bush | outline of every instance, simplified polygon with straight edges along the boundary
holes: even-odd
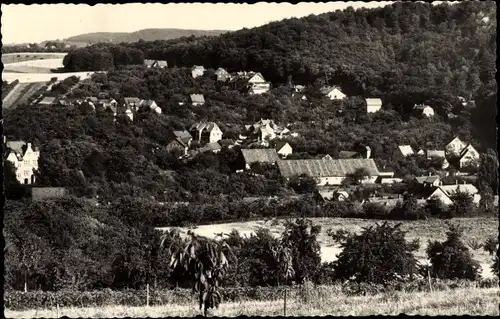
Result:
[[[434,241],[429,243],[426,251],[431,263],[431,266],[429,270],[432,276],[443,279],[461,279],[476,280],[480,278],[480,266],[478,262],[473,260],[468,248],[466,246],[461,240],[461,230],[457,227],[453,225],[450,225],[447,235],[447,239],[443,242]]]
[[[407,243],[404,237],[406,233],[400,230],[400,224],[392,226],[385,223],[381,225],[378,224],[374,227],[364,228],[360,235],[350,234],[343,231],[338,231],[335,233],[329,232],[329,235],[336,241],[341,243],[342,252],[339,254],[339,258],[334,262],[334,269],[335,277],[341,280],[352,280],[356,282],[369,282],[375,284],[385,284],[392,280],[396,280],[408,275],[413,276],[417,271],[417,261],[412,252],[418,249],[419,245],[417,240],[410,243]]]
[[[483,247],[485,251],[486,251],[491,255],[493,259],[493,263],[491,266],[492,271],[498,278],[499,274],[499,267],[500,269],[499,262],[499,243],[497,238],[491,237],[485,242]]]

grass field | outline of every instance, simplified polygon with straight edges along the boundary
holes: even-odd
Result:
[[[446,238],[447,224],[450,222],[460,225],[464,231],[464,241],[475,240],[481,243],[491,236],[498,236],[499,219],[493,217],[489,218],[483,217],[478,218],[456,218],[449,220],[432,219],[423,221],[401,221],[402,229],[407,232],[407,239],[412,240],[416,238],[420,239],[420,248],[415,254],[423,263],[427,260],[425,249],[429,240],[443,240]],[[327,234],[327,229],[337,230],[342,229],[354,232],[360,232],[362,228],[379,223],[384,221],[348,218],[310,218],[314,223],[322,227],[318,240],[321,246],[322,261],[332,261],[336,259],[336,255],[341,251],[338,246],[331,240]],[[196,234],[210,238],[214,238],[214,233],[230,233],[232,229],[238,230],[242,236],[248,236],[259,228],[265,228],[270,229],[275,236],[279,236],[284,229],[283,220],[274,221],[270,220],[268,221],[253,221],[249,222],[207,225],[198,226],[193,230]],[[485,251],[479,249],[473,252],[473,257],[480,262],[483,269],[482,277],[492,277],[490,268],[491,258]],[[182,234],[186,233],[189,228],[179,228]],[[387,221],[391,224],[399,223],[400,222]]]
[[[8,108],[14,108],[20,104],[25,103],[28,99],[30,97],[34,94],[46,84],[45,82],[34,82],[32,83],[20,83],[15,86],[11,92],[7,95],[3,101],[3,108],[7,109]]]
[[[319,316],[328,315],[351,316],[382,315],[397,315],[403,313],[409,315],[499,315],[499,288],[482,289],[478,288],[460,288],[458,289],[428,292],[410,293],[400,292],[370,296],[347,296],[341,293],[320,294],[312,296],[309,300],[299,299],[287,299],[287,316]],[[5,310],[5,316],[9,318],[34,318],[45,317],[55,318],[59,316],[97,318],[128,317],[196,316],[201,314],[195,301],[190,304],[172,304],[163,306],[137,307],[114,306],[85,308],[69,308],[51,309],[20,311],[13,311]],[[227,316],[231,317],[243,315],[268,316],[274,316],[283,315],[283,299],[274,301],[253,301],[226,303],[222,303],[219,309],[213,313],[217,316]]]

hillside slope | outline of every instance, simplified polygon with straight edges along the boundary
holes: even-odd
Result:
[[[167,29],[145,29],[134,32],[126,33],[128,32],[101,32],[84,34],[71,37],[64,40],[70,44],[75,43],[93,43],[106,42],[119,43],[123,42],[127,43],[134,42],[141,40],[148,41],[163,40],[167,40],[190,36],[215,36],[226,32],[228,31],[216,30],[199,30],[177,29],[165,28]]]

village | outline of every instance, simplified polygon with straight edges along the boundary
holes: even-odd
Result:
[[[217,153],[225,148],[230,149],[237,146],[240,150],[235,172],[251,172],[255,164],[277,166],[282,177],[286,179],[308,176],[317,182],[318,198],[323,201],[342,201],[349,200],[351,192],[359,185],[367,186],[379,184],[388,186],[404,183],[409,191],[422,203],[432,199],[438,199],[445,205],[451,205],[454,193],[464,192],[472,196],[475,204],[479,203],[481,196],[473,183],[475,179],[480,157],[479,153],[471,144],[456,137],[439,149],[414,148],[410,145],[400,145],[396,151],[402,158],[417,157],[439,162],[441,167],[423,176],[395,176],[395,172],[388,167],[378,167],[369,146],[354,150],[341,150],[336,159],[330,154],[321,154],[311,159],[293,159],[293,149],[289,142],[298,137],[298,133],[294,132],[292,123],[277,123],[272,119],[261,119],[257,122],[244,125],[238,138],[226,138],[217,122],[194,122],[187,130],[167,132],[171,140],[165,147],[168,152],[174,154],[182,161],[188,161],[205,152]],[[109,92],[104,91],[95,96],[87,97],[82,99],[61,97],[41,97],[33,104],[62,107],[72,105],[86,106],[94,112],[102,110],[113,115],[115,122],[117,117],[126,117],[132,122],[137,112],[152,112],[158,116],[162,116],[162,110],[154,100],[145,100],[140,97],[124,97],[118,100],[111,97]],[[38,168],[38,159],[41,152],[28,141],[10,141],[4,136],[5,159],[12,163],[17,170],[16,177],[20,184],[30,184],[37,189],[34,173]],[[229,86],[241,88],[248,95],[266,94],[270,89],[272,84],[265,80],[262,74],[257,72],[238,72],[230,73],[221,67],[215,70],[216,81]],[[378,202],[386,206],[394,206],[404,198],[402,193],[386,191],[382,193],[375,192],[361,202]],[[344,100],[346,96],[337,85],[321,88],[321,92],[328,100]],[[367,97],[365,101],[367,114],[377,113],[383,107],[381,98]],[[187,104],[201,108],[205,102],[204,94],[191,94],[183,101],[178,102],[179,106]],[[430,105],[416,104],[413,111],[420,117],[432,119],[434,111]],[[45,191],[34,191],[41,196],[60,196],[66,193],[64,188],[45,188]],[[308,101],[305,93],[306,87],[302,85],[292,85],[291,96],[299,95],[300,100]],[[145,67],[150,68],[168,68],[167,61],[145,60]],[[203,76],[206,70],[203,66],[192,66],[191,75],[193,79]],[[464,105],[475,102],[459,97]]]

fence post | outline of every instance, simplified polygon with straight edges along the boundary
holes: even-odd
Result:
[[[147,299],[146,301],[148,307],[149,305],[149,301],[150,297],[149,292],[149,284],[148,282],[146,287],[147,293]]]
[[[431,277],[430,275],[430,271],[428,268],[427,270],[428,274],[428,278],[429,284],[430,292],[432,292]]]
[[[59,305],[57,302],[56,306],[57,310],[57,318],[61,317],[60,316],[60,312]]]

